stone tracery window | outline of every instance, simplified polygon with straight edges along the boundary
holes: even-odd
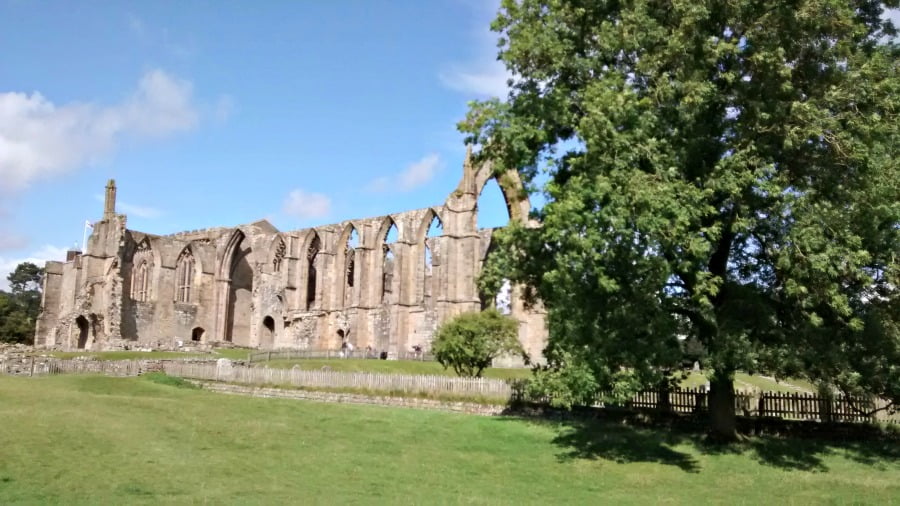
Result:
[[[151,248],[149,242],[145,238],[137,247],[132,259],[131,295],[131,299],[138,302],[145,302],[150,300],[150,290],[153,267]]]
[[[286,245],[284,240],[280,240],[276,248],[273,260],[273,271],[276,273],[280,272],[282,266],[286,251]]]
[[[195,261],[190,248],[186,248],[178,258],[176,266],[176,301],[182,303],[190,303],[192,300],[192,288],[195,270]]]

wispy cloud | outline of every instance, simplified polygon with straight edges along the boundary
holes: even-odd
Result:
[[[329,215],[331,211],[331,199],[327,196],[323,194],[305,191],[299,188],[291,191],[284,202],[282,209],[283,213],[289,216],[301,219],[321,218]]]
[[[173,35],[167,27],[160,28],[152,26],[147,23],[140,17],[132,13],[126,16],[126,27],[133,37],[146,46],[157,47],[163,50],[172,56],[184,60],[190,59],[198,53],[196,44],[192,41],[188,41]]]
[[[28,239],[24,236],[4,228],[0,228],[0,251],[23,249],[28,243]]]
[[[37,180],[62,174],[84,165],[93,163],[112,152],[123,136],[159,137],[192,129],[198,123],[199,115],[193,99],[191,83],[157,69],[144,74],[133,94],[120,104],[105,107],[89,103],[55,104],[37,92],[29,94],[16,92],[0,93],[0,193],[20,190]]]
[[[471,59],[461,62],[451,62],[443,65],[438,74],[439,81],[448,89],[479,98],[499,97],[504,100],[509,92],[507,83],[511,76],[502,62],[498,61],[497,34],[491,31],[489,27],[499,8],[499,1],[468,3],[469,8],[473,11],[474,31],[471,37],[473,50]]]
[[[42,268],[46,261],[53,260],[61,261],[65,259],[67,248],[63,248],[50,245],[45,245],[24,257],[16,258],[0,256],[0,290],[8,290],[9,286],[7,278],[10,273],[13,272],[18,265],[24,262],[31,262]]]
[[[164,214],[161,210],[153,207],[133,204],[119,200],[117,200],[116,203],[117,212],[121,212],[128,215],[148,219],[158,218]],[[103,195],[98,194],[94,194],[94,199],[99,202],[104,202],[105,199]]]
[[[392,189],[396,189],[403,192],[410,191],[420,187],[430,182],[439,171],[443,169],[444,163],[438,154],[432,153],[411,164],[398,174],[391,176],[381,176],[371,181],[366,187],[369,192],[384,192]]]

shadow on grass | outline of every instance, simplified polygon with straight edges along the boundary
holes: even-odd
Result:
[[[895,434],[879,432],[877,428],[870,426],[839,426],[835,431],[822,424],[796,424],[787,431],[772,435],[745,436],[741,441],[730,444],[711,443],[705,438],[703,419],[674,416],[649,416],[632,413],[594,413],[594,417],[589,419],[575,417],[556,419],[525,417],[532,422],[551,425],[558,433],[552,442],[562,450],[557,457],[563,461],[582,459],[596,460],[603,459],[619,463],[643,462],[674,466],[686,472],[695,473],[701,470],[699,456],[733,455],[743,456],[760,464],[786,470],[813,472],[828,472],[828,460],[842,457],[877,470],[886,469],[889,465],[900,466],[900,442]]]
[[[671,448],[683,441],[683,436],[659,430],[639,428],[600,422],[573,422],[560,424],[560,434],[553,439],[553,443],[564,450],[557,456],[560,460],[565,461],[577,459],[607,459],[618,463],[639,462],[649,462],[676,466],[687,472],[699,472],[698,461],[693,455]]]

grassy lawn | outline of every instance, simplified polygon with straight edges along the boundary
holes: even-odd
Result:
[[[735,374],[735,388],[742,391],[753,390],[787,393],[812,393],[816,392],[814,385],[802,380],[789,380],[779,381],[769,377],[754,375],[739,372]],[[685,379],[681,380],[680,385],[685,388],[695,388],[707,384],[708,380],[703,373],[694,372],[690,372]]]
[[[413,410],[228,396],[156,383],[145,377],[123,379],[94,376],[57,376],[40,378],[0,377],[0,449],[0,504],[398,504],[763,504],[888,504],[900,497],[900,451],[895,444],[828,443],[802,440],[752,439],[727,450],[706,446],[699,437],[598,422],[591,424],[538,422],[509,418],[492,418]]]
[[[228,358],[234,360],[243,360],[247,359],[250,350],[242,349],[217,349],[211,353],[191,352],[161,351],[150,351],[146,352],[138,351],[117,351],[95,352],[85,351],[77,352],[67,352],[55,351],[47,354],[57,358],[66,359],[70,359],[78,357],[90,357],[99,360],[116,360],[149,359],[194,358]]]
[[[293,359],[291,360],[275,360],[264,362],[254,362],[254,364],[276,368],[291,368],[296,365],[305,370],[315,370],[327,367],[335,371],[363,372],[405,374],[456,376],[455,372],[451,369],[446,369],[435,361],[379,360],[369,359]],[[525,378],[531,376],[531,370],[526,368],[505,369],[501,368],[491,368],[484,371],[483,377],[504,379],[513,378]]]

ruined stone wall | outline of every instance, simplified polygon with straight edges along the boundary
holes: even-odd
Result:
[[[108,212],[95,225],[85,254],[49,266],[42,314],[35,342],[67,349],[116,349],[149,346],[171,348],[193,343],[224,343],[253,348],[339,349],[344,343],[396,356],[417,345],[429,349],[435,328],[449,317],[484,306],[475,282],[490,248],[492,230],[477,230],[477,199],[487,180],[494,175],[489,166],[473,166],[467,157],[463,177],[444,205],[298,230],[281,232],[264,220],[245,225],[184,232],[162,237],[126,229],[124,216]],[[515,288],[510,314],[520,322],[520,339],[532,356],[539,356],[547,336],[542,311],[524,306]],[[512,219],[526,220],[529,205],[514,175],[499,179]],[[432,221],[440,226],[439,234],[427,237]],[[396,239],[387,243],[388,231],[396,228]]]

